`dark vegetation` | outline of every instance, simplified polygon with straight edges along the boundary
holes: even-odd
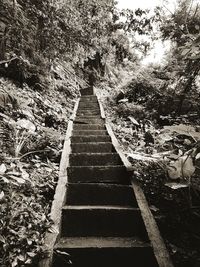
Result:
[[[192,1],[180,1],[175,12],[168,12],[168,7],[158,8],[152,20],[159,24],[160,38],[171,41],[171,48],[161,64],[152,64],[142,68],[138,63],[131,65],[127,63],[123,68],[119,68],[118,79],[113,75],[109,85],[103,84],[99,90],[102,100],[107,111],[107,115],[123,148],[125,153],[135,168],[134,177],[139,181],[143,188],[159,227],[171,254],[175,266],[186,267],[200,266],[200,233],[199,229],[200,215],[200,206],[199,153],[200,135],[199,131],[200,115],[200,104],[199,64],[200,52],[199,48],[200,12],[199,6]],[[126,70],[132,73],[128,80],[125,74]],[[155,38],[153,31],[151,36]]]
[[[49,214],[58,177],[59,164],[66,126],[80,89],[89,85],[95,85],[106,109],[107,115],[125,152],[135,168],[134,177],[140,181],[170,252],[176,267],[199,267],[200,255],[199,207],[200,189],[199,173],[200,161],[199,134],[200,96],[199,80],[200,58],[200,7],[194,1],[180,0],[174,13],[168,10],[167,5],[156,9],[153,16],[142,9],[118,11],[113,0],[66,1],[10,0],[0,0],[0,183],[0,265],[6,267],[24,266],[28,265],[37,266],[37,262],[42,253],[43,238],[46,231],[53,231]],[[155,39],[171,41],[171,47],[160,64],[151,64],[144,68],[141,63],[137,50],[145,57]],[[149,41],[138,41],[136,35],[148,35]]]

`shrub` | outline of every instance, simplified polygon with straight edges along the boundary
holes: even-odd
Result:
[[[117,108],[117,112],[119,116],[124,117],[132,116],[135,117],[135,118],[141,120],[139,119],[144,119],[145,115],[145,108],[142,106],[137,104],[131,103],[120,103]]]

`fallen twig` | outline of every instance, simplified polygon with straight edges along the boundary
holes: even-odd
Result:
[[[31,154],[40,153],[44,152],[48,152],[52,150],[49,149],[45,149],[47,150],[41,150],[31,151],[27,153],[26,153],[20,157],[19,156],[19,160],[20,160],[25,157]]]
[[[52,151],[49,149],[44,149],[46,150],[41,150],[31,151],[26,153],[20,157],[14,158],[7,158],[7,160],[20,160],[25,157],[32,154],[46,152]]]

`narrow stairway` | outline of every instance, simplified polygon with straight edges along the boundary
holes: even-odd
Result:
[[[157,267],[158,265],[154,255],[142,217],[130,183],[129,175],[119,156],[116,152],[106,129],[104,120],[100,117],[100,110],[97,98],[89,89],[84,91],[84,95],[81,96],[77,113],[73,126],[73,134],[71,140],[71,146],[72,152],[69,159],[67,192],[66,197],[66,202],[62,210],[61,235],[53,251],[65,252],[70,254],[73,266],[78,267],[148,267]],[[67,266],[67,254],[63,253],[54,253],[53,262],[53,267],[62,267]]]

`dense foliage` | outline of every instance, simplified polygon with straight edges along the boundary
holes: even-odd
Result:
[[[73,99],[74,95],[68,91],[57,91],[57,88],[40,92],[34,91],[27,86],[21,89],[11,82],[1,78],[0,81],[0,248],[0,266],[4,267],[13,266],[11,267],[28,265],[37,266],[38,257],[42,252],[42,248],[45,232],[51,229],[50,211],[56,185],[58,180],[59,164],[65,131],[67,126],[68,119],[72,111],[74,103]]]
[[[123,45],[118,42],[112,43],[112,34],[116,32],[119,27],[113,18],[113,14],[115,7],[114,1],[95,1],[93,0],[85,2],[80,0],[74,1],[62,1],[53,3],[50,1],[28,1],[20,0],[12,2],[5,0],[1,0],[0,4],[2,8],[0,12],[1,40],[0,51],[1,59],[8,61],[9,64],[1,66],[0,72],[4,75],[9,75],[16,80],[18,79],[21,83],[25,82],[31,85],[42,82],[42,78],[50,71],[55,60],[61,59],[71,63],[74,66],[84,67],[84,62],[91,58],[94,67],[100,67],[103,60],[115,45],[116,50],[120,50]],[[13,66],[9,60],[15,58],[19,59],[13,65],[14,70],[9,69]]]
[[[175,93],[179,95],[179,103],[177,106],[177,111],[179,114],[181,113],[185,98],[189,95],[191,96],[193,92],[197,90],[196,80],[199,74],[200,68],[200,40],[199,36],[200,32],[200,9],[198,3],[195,3],[195,1],[183,0],[179,2],[178,1],[178,5],[174,13],[166,12],[166,7],[158,11],[160,23],[160,27],[162,38],[171,40],[173,43],[173,47],[169,56],[166,68],[175,74],[178,79],[177,85],[175,87]]]
[[[51,226],[48,216],[58,174],[58,165],[62,143],[57,137],[64,133],[69,115],[73,107],[73,99],[77,96],[79,89],[89,83],[98,85],[102,95],[109,96],[104,102],[109,110],[107,114],[111,118],[115,132],[127,151],[137,150],[150,157],[154,153],[172,149],[186,153],[188,149],[193,149],[197,141],[186,134],[179,133],[170,137],[171,142],[158,130],[162,126],[180,123],[194,124],[200,116],[199,85],[200,55],[200,6],[193,0],[179,0],[176,9],[172,12],[164,5],[156,9],[153,15],[146,10],[117,10],[115,0],[54,0],[0,0],[0,76],[12,78],[22,89],[4,79],[0,79],[0,136],[0,199],[1,205],[0,226],[0,244],[3,248],[0,253],[0,265],[8,267],[22,266],[31,263],[36,266],[37,257],[41,252],[44,232]],[[155,164],[139,167],[142,171],[139,176],[151,202],[153,194],[161,201],[166,195],[163,191],[166,172]],[[151,47],[150,39],[146,40],[138,39],[138,36],[148,36],[153,39],[166,40],[171,41],[171,47],[162,64],[153,64],[144,69],[139,60],[137,49],[145,56]],[[34,134],[30,134],[24,124],[29,127],[35,126]],[[21,99],[25,96],[26,103],[19,103],[17,97]],[[196,246],[193,254],[198,258]],[[177,159],[180,155],[172,154]],[[172,195],[170,190],[166,196]],[[39,154],[32,153],[39,150]],[[46,146],[51,151],[46,151]],[[135,167],[135,159],[132,159]]]

